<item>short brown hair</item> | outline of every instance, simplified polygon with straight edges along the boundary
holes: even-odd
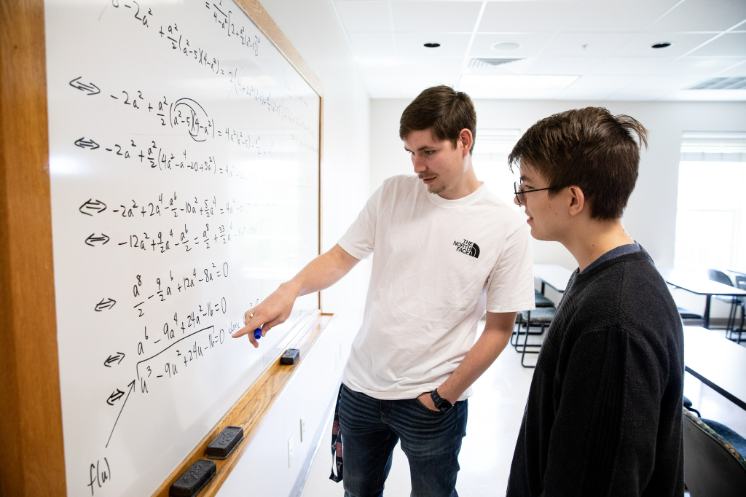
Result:
[[[399,135],[402,140],[406,139],[410,132],[431,129],[435,137],[439,140],[450,140],[455,148],[462,129],[470,129],[473,139],[470,153],[473,151],[477,124],[476,112],[472,101],[466,93],[456,91],[450,87],[442,85],[425,89],[408,105],[401,116],[400,123]]]
[[[567,186],[579,186],[589,203],[591,217],[603,220],[620,219],[637,181],[641,146],[647,147],[647,130],[635,119],[626,115],[612,115],[607,109],[599,107],[588,107],[558,113],[539,121],[529,128],[516,144],[508,158],[510,169],[523,163],[536,170],[547,179],[550,186],[549,194],[554,195]],[[633,137],[632,132],[636,133],[640,143]]]

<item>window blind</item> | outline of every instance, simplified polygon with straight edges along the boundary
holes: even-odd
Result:
[[[681,161],[733,162],[746,162],[746,132],[684,132],[682,137],[681,154]]]

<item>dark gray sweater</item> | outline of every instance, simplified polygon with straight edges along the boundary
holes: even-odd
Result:
[[[682,398],[684,365],[683,360],[683,329],[676,306],[666,285],[647,253],[643,250],[606,261],[580,274],[574,272],[548,332],[538,360],[514,454],[506,497],[538,496],[551,497],[589,497],[682,496],[683,491]]]

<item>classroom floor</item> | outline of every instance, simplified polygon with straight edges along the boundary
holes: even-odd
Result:
[[[469,401],[469,416],[466,436],[459,459],[461,467],[457,484],[457,490],[460,497],[504,496],[515,442],[519,429],[532,376],[534,370],[520,367],[520,355],[509,345],[496,361],[474,385],[474,394]],[[741,409],[687,373],[685,379],[685,394],[701,412],[703,417],[718,420],[746,437],[746,412]],[[329,480],[332,458],[328,448],[331,435],[330,423],[321,439],[321,445],[313,462],[301,497],[342,497],[344,493],[342,486]],[[386,484],[385,496],[391,497],[408,496],[411,490],[408,461],[398,445],[394,452],[393,465]],[[535,361],[535,355],[530,360]]]

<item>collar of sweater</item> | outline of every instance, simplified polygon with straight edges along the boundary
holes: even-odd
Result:
[[[630,262],[648,262],[654,266],[654,262],[642,245],[640,245],[640,251],[615,257],[604,262],[586,272],[580,273],[577,267],[572,275],[567,289],[580,285],[584,285],[593,280],[598,274],[619,263]]]

